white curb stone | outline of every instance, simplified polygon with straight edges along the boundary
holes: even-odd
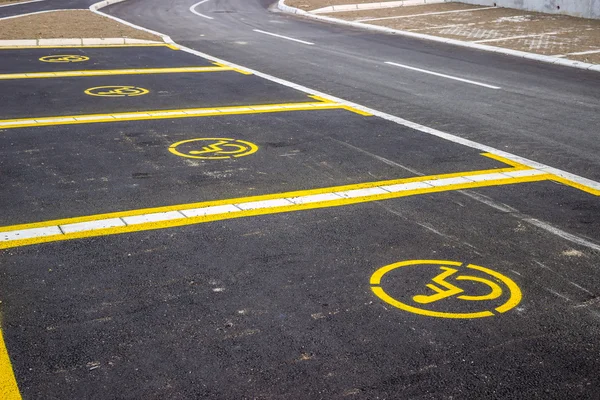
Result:
[[[429,4],[445,3],[447,0],[401,0],[399,1],[382,2],[372,3],[354,4],[330,6],[308,11],[314,14],[338,12],[360,10],[365,10],[389,8],[405,6],[411,6]]]

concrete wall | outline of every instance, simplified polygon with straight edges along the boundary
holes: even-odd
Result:
[[[554,13],[565,14],[579,17],[600,19],[600,0],[456,0],[464,3],[493,6],[494,4],[500,7],[515,8],[530,11],[535,11],[547,13]]]

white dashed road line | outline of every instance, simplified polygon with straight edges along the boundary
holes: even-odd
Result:
[[[424,73],[436,76],[454,80],[479,86],[497,90],[502,88],[500,87],[494,86],[474,81],[456,77],[431,71],[413,67],[405,65],[392,62],[385,62],[386,64],[407,69]]]
[[[256,29],[253,29],[254,32],[256,32],[276,37],[284,39],[301,43],[309,45],[314,45],[314,43],[297,39],[286,36],[281,35],[264,31]]]

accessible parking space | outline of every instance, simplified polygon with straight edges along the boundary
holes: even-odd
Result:
[[[424,398],[465,397],[530,398],[540,386],[552,398],[584,394],[600,383],[595,375],[578,376],[577,368],[600,368],[597,320],[600,313],[595,290],[600,281],[592,266],[600,263],[598,190],[559,171],[500,151],[488,152],[465,141],[451,141],[443,133],[371,114],[358,106],[305,93],[235,68],[164,47],[131,48],[39,49],[3,50],[15,64],[8,73],[73,71],[74,64],[92,62],[101,75],[0,79],[0,206],[4,211],[0,223],[0,296],[2,311],[0,338],[0,393],[8,400],[46,398],[102,399],[285,398]],[[45,52],[63,57],[66,68],[43,63],[39,70],[29,70]],[[122,72],[126,68],[189,68],[212,70]],[[560,367],[542,373],[540,365]]]
[[[114,76],[14,80],[7,81],[2,83],[4,90],[0,96],[0,118],[4,120],[20,118],[27,119],[37,119],[41,117],[125,113],[137,111],[206,108],[225,106],[315,102],[305,94],[259,78],[228,70],[220,70],[218,66],[216,70],[204,73],[186,73]],[[15,93],[19,94],[21,101],[16,105],[14,99]],[[1,130],[5,121],[0,120]]]
[[[414,397],[426,391],[431,397],[460,396],[466,385],[470,397],[528,397],[541,385],[549,397],[575,396],[600,383],[594,374],[583,380],[577,371],[598,369],[597,305],[588,291],[600,283],[585,264],[600,262],[597,254],[586,254],[587,263],[563,253],[570,248],[558,237],[542,230],[522,228],[519,221],[489,211],[488,206],[458,193],[443,193],[345,207],[242,219],[201,225],[12,249],[0,255],[6,271],[0,281],[4,305],[4,336],[25,398],[93,398],[99,392],[106,398],[159,398],[182,399],[202,397],[307,397],[341,398],[351,393],[383,397]],[[539,374],[540,364],[564,368],[559,381],[553,373]],[[439,232],[427,223],[436,220],[446,221]],[[462,300],[452,297],[450,289],[464,291]],[[434,312],[449,314],[439,318],[426,314]],[[489,313],[473,318],[463,315]]]
[[[260,114],[216,116],[193,119],[162,120],[12,129],[0,134],[3,161],[0,165],[0,182],[7,191],[0,201],[0,206],[13,211],[2,216],[2,225],[6,225],[144,208],[208,201],[414,177],[416,172],[432,176],[443,174],[488,170],[500,172],[509,166],[502,162],[482,155],[477,151],[405,128],[379,118],[361,116],[345,110],[318,110]],[[229,154],[230,148],[235,152],[240,142],[243,149],[240,153]],[[382,149],[375,146],[385,144]]]
[[[50,47],[44,48],[20,48],[0,49],[0,54],[3,61],[0,65],[0,74],[37,73],[45,72],[78,71],[114,70],[127,69],[164,68],[210,66],[215,65],[210,61],[161,44],[157,45],[135,46],[128,45],[108,47],[66,47],[54,48]]]

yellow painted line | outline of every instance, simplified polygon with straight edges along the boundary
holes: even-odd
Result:
[[[331,109],[342,109],[352,111],[356,110],[344,105],[332,102],[302,102],[298,103],[266,104],[203,108],[160,110],[105,114],[96,114],[43,117],[32,117],[16,119],[0,120],[0,129],[8,129],[30,127],[50,126],[80,124],[99,123],[123,121],[149,120],[198,117],[253,114],[299,111],[309,111]]]
[[[430,176],[384,181],[300,191],[179,205],[111,213],[4,227],[0,227],[0,248],[9,248],[50,242],[182,226],[236,218],[340,206],[418,195],[457,190],[539,181],[551,179],[553,176],[534,169],[522,170],[510,168]]]
[[[228,68],[233,70],[239,73],[246,75],[253,75],[253,73],[242,69],[231,67],[227,65],[217,62],[213,62],[215,65],[220,66],[224,68]]]
[[[85,70],[69,71],[47,72],[22,73],[6,74],[0,74],[0,80],[31,79],[49,78],[70,77],[83,77],[102,76],[125,75],[165,74],[172,73],[195,73],[210,72],[235,71],[234,68],[223,66],[204,66],[200,67],[165,68],[128,69],[104,70]]]
[[[554,175],[555,176],[551,179],[557,182],[561,183],[565,185],[570,186],[588,193],[596,196],[600,196],[600,190],[595,189],[567,179]]]
[[[0,399],[5,400],[21,400],[22,398],[20,394],[14,373],[1,330],[0,331]]]

